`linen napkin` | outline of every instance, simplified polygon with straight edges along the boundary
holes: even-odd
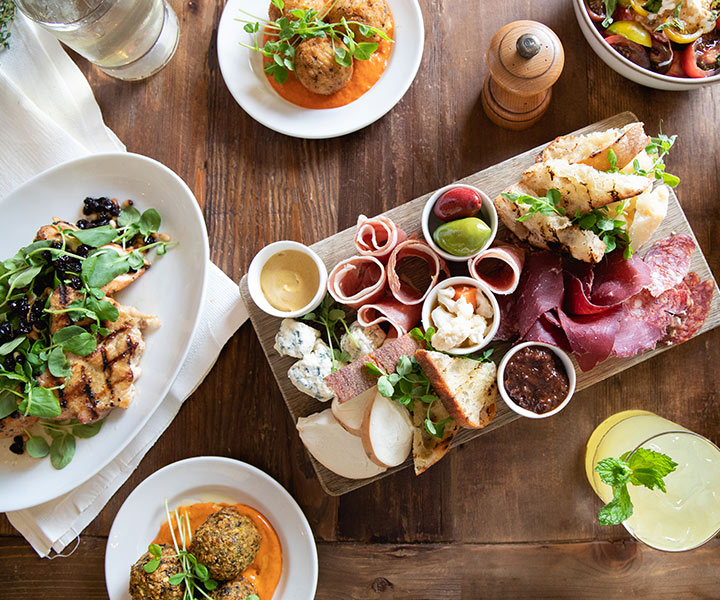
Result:
[[[0,51],[0,129],[3,133],[3,146],[0,156],[0,198],[37,173],[68,160],[95,153],[126,150],[124,145],[104,123],[90,86],[80,71],[54,38],[19,14],[13,26],[9,49]],[[48,557],[52,551],[59,553],[75,540],[121,486],[172,421],[186,398],[190,396],[209,372],[226,342],[248,317],[236,284],[211,262],[208,266],[207,293],[200,320],[187,357],[167,395],[148,422],[113,461],[98,474],[71,492],[55,500],[24,510],[7,513],[9,521],[28,541],[40,556]]]

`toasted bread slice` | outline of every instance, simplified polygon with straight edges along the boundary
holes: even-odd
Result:
[[[607,173],[583,164],[572,164],[563,159],[550,159],[541,163],[537,163],[523,173],[520,183],[535,193],[531,195],[542,197],[551,189],[557,189],[561,195],[559,203],[567,212],[569,216],[590,211],[618,201],[638,196],[652,187],[652,181],[645,177],[620,173]]]
[[[557,215],[548,215],[537,213],[531,216],[524,223],[516,220],[529,212],[529,206],[518,203],[514,203],[502,196],[498,196],[494,201],[498,215],[507,228],[513,232],[519,239],[527,241],[534,246],[545,249],[561,248],[569,253],[576,259],[590,263],[597,263],[603,258],[606,246],[595,233],[588,230],[583,230],[571,223],[568,217]],[[513,185],[506,192],[511,193],[535,195],[533,191],[519,185]]]
[[[427,414],[425,410],[416,410],[413,415],[414,428],[413,439],[413,458],[415,474],[420,475],[446,455],[449,451],[452,441],[459,430],[459,425],[453,421],[445,424],[442,438],[438,438],[428,433],[425,428],[424,423]],[[439,422],[449,417],[447,410],[441,402],[434,402],[430,409],[430,417],[435,422]]]
[[[552,159],[564,159],[571,163],[582,163],[602,171],[606,171],[611,168],[609,151],[613,150],[617,159],[617,168],[621,169],[630,163],[651,142],[644,130],[644,124],[640,122],[633,122],[622,128],[614,128],[605,131],[576,136],[562,136],[557,138],[537,157],[537,162],[542,162]]]
[[[496,409],[495,403],[497,398],[496,365],[491,362],[479,362],[466,358],[454,357],[435,351],[418,350],[414,355],[431,383],[434,390],[455,422],[464,427],[477,429],[485,427],[493,419]]]

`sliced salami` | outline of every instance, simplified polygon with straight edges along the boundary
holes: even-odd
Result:
[[[389,285],[392,295],[404,305],[413,305],[422,303],[430,291],[438,282],[442,273],[447,277],[450,273],[445,261],[434,252],[426,242],[415,239],[409,239],[397,245],[391,254],[387,266],[387,275]],[[427,264],[429,281],[424,291],[417,289],[409,280],[408,274],[400,272],[403,261],[412,257],[419,258]]]
[[[406,305],[388,294],[387,296],[376,302],[365,304],[358,309],[357,316],[358,322],[364,327],[384,323],[389,323],[396,333],[396,337],[400,337],[409,331],[421,321],[421,305]]]
[[[328,291],[337,302],[355,308],[384,297],[387,278],[385,266],[377,258],[370,256],[356,256],[340,262],[331,271],[328,278]]]
[[[619,320],[625,314],[622,305],[599,314],[573,317],[565,314],[562,310],[558,310],[559,320],[566,335],[573,353],[582,371],[589,371],[600,362],[608,358],[613,349],[615,339],[620,326]]]
[[[486,284],[495,294],[503,295],[512,294],[516,289],[519,283],[525,259],[525,250],[516,246],[500,244],[484,251],[468,261],[468,267],[471,277]]]
[[[389,218],[381,215],[373,218],[368,218],[364,215],[359,215],[355,235],[355,245],[360,255],[365,256],[373,256],[385,264],[388,260],[390,255],[397,245],[407,239],[407,235]]]
[[[696,246],[693,240],[689,235],[677,234],[659,241],[650,249],[644,258],[644,261],[650,269],[651,279],[648,289],[653,296],[657,296],[679,284],[689,272],[690,264],[690,258]]]
[[[613,352],[616,356],[625,358],[633,356],[641,352],[655,348],[658,342],[664,335],[665,329],[644,320],[638,318],[629,313],[626,313],[620,321],[620,325],[613,344]]]
[[[681,319],[679,325],[671,327],[669,334],[665,341],[668,344],[678,344],[686,341],[693,337],[702,326],[706,319],[709,312],[714,291],[714,286],[712,281],[701,281],[699,277],[696,273],[692,272],[687,275],[683,281],[688,288],[691,300],[691,304],[685,315]]]

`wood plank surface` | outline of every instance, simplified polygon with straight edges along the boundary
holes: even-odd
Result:
[[[679,200],[713,272],[720,274],[720,85],[687,93],[653,91],[626,80],[607,68],[584,41],[568,0],[508,0],[503,2],[440,0],[420,0],[425,19],[426,47],[417,78],[402,101],[384,118],[362,131],[334,140],[302,141],[275,134],[249,118],[228,93],[217,65],[216,36],[223,0],[169,0],[180,18],[181,40],[173,61],[155,77],[139,83],[116,82],[75,56],[93,88],[108,126],[134,151],[156,158],[178,173],[194,191],[207,220],[212,260],[238,282],[255,254],[264,245],[277,239],[294,239],[310,245],[354,224],[360,208],[368,215],[380,213],[544,143],[554,137],[624,111],[632,111],[652,129],[662,120],[664,132],[680,134],[667,168],[680,177]],[[428,598],[427,590],[409,587],[419,577],[416,557],[398,555],[385,565],[376,559],[389,547],[410,544],[431,554],[442,547],[486,546],[484,560],[493,562],[492,590],[474,598],[559,597],[567,585],[579,599],[593,594],[607,598],[650,597],[672,591],[675,598],[720,598],[717,582],[718,542],[684,555],[652,553],[652,571],[649,551],[641,550],[642,563],[632,572],[643,584],[636,587],[621,553],[600,568],[577,569],[580,559],[546,560],[578,547],[589,556],[607,547],[636,547],[622,527],[601,528],[593,517],[601,506],[582,473],[582,451],[592,429],[607,416],[629,408],[649,409],[720,443],[720,328],[706,334],[577,394],[568,408],[552,419],[514,422],[457,449],[420,479],[407,470],[336,499],[324,493],[302,446],[254,330],[248,323],[228,342],[213,370],[130,478],[82,535],[80,549],[69,559],[41,560],[2,516],[0,524],[0,597],[70,600],[104,598],[104,543],[117,510],[133,488],[156,470],[182,458],[201,455],[230,456],[257,466],[278,480],[300,503],[320,544],[319,598],[382,597],[367,586],[382,576],[395,584],[399,598]],[[480,92],[487,69],[482,57],[494,32],[509,22],[527,17],[543,22],[560,35],[567,59],[547,113],[535,127],[521,133],[495,128],[480,109]],[[421,574],[424,584],[440,599],[449,584],[441,565]],[[510,545],[520,553],[515,561],[502,561],[501,552]],[[454,582],[464,569],[483,570],[466,560],[451,574]],[[354,569],[364,577],[332,577]],[[337,545],[340,565],[328,551]],[[346,544],[361,551],[349,555]]]
[[[329,403],[322,403],[299,391],[288,379],[287,371],[298,359],[279,355],[274,348],[274,338],[280,327],[281,319],[266,314],[254,304],[248,289],[247,275],[240,281],[240,289],[253,325],[289,411],[294,421],[327,408]],[[493,199],[518,181],[523,171],[535,163],[536,157],[547,144],[544,144],[462,179],[456,182],[476,186]],[[577,375],[577,392],[581,391],[665,351],[672,347],[661,345],[656,348],[629,358],[610,357],[588,372],[582,372],[571,355]],[[408,456],[404,463],[373,477],[357,480],[348,479],[329,470],[308,453],[323,489],[330,495],[341,495],[369,484],[413,465],[412,455]],[[330,272],[340,261],[358,254],[354,245],[355,227],[351,227],[312,245]],[[676,233],[695,237],[675,193],[670,189],[667,216],[645,245],[637,250],[642,257],[654,243]],[[429,193],[383,213],[409,235],[416,234],[422,240],[421,217],[424,205],[433,193]],[[702,280],[713,281],[714,291],[707,319],[695,335],[700,335],[720,325],[720,292],[702,251],[699,249],[692,254],[690,269],[698,274]],[[521,418],[498,397],[496,415],[490,424],[482,429],[461,429],[452,442],[451,447],[456,447]],[[572,132],[577,135],[622,127],[639,119],[632,112],[625,112]],[[503,343],[493,343],[488,346],[494,350],[492,360],[498,364],[511,345]],[[468,275],[464,265],[449,265],[454,269],[452,275]],[[506,228],[500,222],[497,239],[502,239]]]

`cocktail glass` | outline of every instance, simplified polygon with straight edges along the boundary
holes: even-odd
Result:
[[[601,423],[592,434],[587,444],[585,465],[587,478],[597,495],[607,504],[613,497],[613,489],[602,481],[594,469],[600,460],[610,457],[620,458],[625,452],[645,448],[666,454],[678,464],[677,469],[665,477],[666,493],[639,486],[627,485],[634,508],[633,515],[622,523],[633,537],[656,549],[668,551],[681,551],[693,549],[712,539],[720,530],[720,448],[707,439],[651,412],[639,410],[630,410],[615,414]]]

